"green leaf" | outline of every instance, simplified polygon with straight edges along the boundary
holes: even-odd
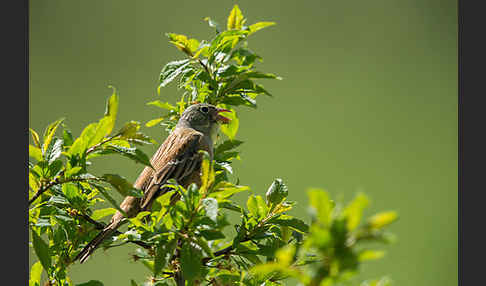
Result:
[[[383,212],[376,214],[369,219],[368,223],[372,229],[380,229],[392,223],[397,220],[398,216],[398,214],[394,211],[386,211],[388,212]]]
[[[257,71],[251,71],[244,74],[249,78],[253,78],[268,79],[273,79],[282,80],[282,78],[274,74],[270,73],[264,73]]]
[[[368,198],[363,194],[361,193],[356,196],[354,200],[347,205],[343,212],[343,214],[346,218],[347,222],[347,228],[349,231],[353,231],[359,224],[361,220],[363,210],[368,206],[369,202]]]
[[[288,266],[292,263],[294,255],[296,250],[295,245],[287,245],[277,250],[275,256],[277,259],[278,263],[282,264],[280,265]]]
[[[210,247],[207,240],[204,237],[200,236],[196,236],[195,239],[196,244],[200,246],[204,251],[207,255],[213,258],[215,257],[213,252]]]
[[[105,147],[104,148],[104,149],[97,151],[96,150],[96,154],[106,155],[109,154],[118,154],[126,157],[136,162],[152,168],[149,157],[142,151],[140,149],[136,148],[128,148],[120,146],[113,145],[109,145]]]
[[[182,247],[181,252],[181,264],[182,272],[184,277],[189,283],[189,285],[193,285],[193,281],[201,277],[203,270],[201,262],[202,256],[201,250],[192,246],[189,242],[185,242]]]
[[[49,247],[45,241],[33,230],[31,231],[32,237],[34,250],[42,266],[46,271],[48,274],[51,266],[51,257],[49,249]]]
[[[49,125],[44,132],[43,141],[44,142],[42,148],[43,154],[47,150],[52,139],[57,129],[60,124],[64,119],[65,118],[61,118],[54,122]]]
[[[63,136],[64,146],[70,146],[72,145],[74,141],[71,131],[64,127],[63,132]]]
[[[52,148],[49,148],[45,153],[47,161],[48,159],[48,164],[52,164],[54,161],[60,157],[63,149],[63,140],[61,139],[56,138],[54,143],[52,146]]]
[[[266,193],[266,200],[268,205],[271,206],[275,206],[279,204],[284,200],[285,200],[288,195],[288,190],[287,186],[283,183],[282,179],[278,178],[274,180],[272,184],[269,188]]]
[[[222,239],[225,238],[225,235],[220,231],[213,229],[208,229],[206,230],[202,230],[200,231],[200,235],[209,241],[214,240]]]
[[[215,173],[211,163],[209,159],[209,155],[207,152],[201,151],[203,154],[203,160],[201,166],[201,185],[200,190],[204,193],[206,192],[213,183],[215,179]]]
[[[257,108],[256,102],[257,101],[251,98],[243,92],[242,92],[237,95],[225,95],[223,99],[222,98],[221,103],[233,106],[241,106],[241,105],[253,108]]]
[[[102,218],[107,216],[112,215],[116,212],[116,209],[112,208],[106,208],[102,209],[98,209],[94,211],[93,212],[91,216],[92,219],[97,220],[98,220]]]
[[[41,286],[42,266],[40,261],[37,261],[37,262],[33,264],[30,271],[30,275],[29,286]]]
[[[38,161],[39,162],[43,160],[42,153],[41,149],[33,145],[29,144],[29,156]]]
[[[132,279],[129,281],[131,282],[131,286],[138,286],[138,284]]]
[[[307,233],[309,230],[309,226],[303,221],[297,218],[286,215],[282,215],[277,219],[273,219],[269,222],[282,226],[286,226],[292,228],[292,229],[302,233]]]
[[[34,143],[35,146],[40,149],[41,147],[39,136],[32,128],[29,128],[30,131],[33,139]]]
[[[138,190],[129,182],[123,177],[117,174],[104,174],[101,178],[112,185],[122,196],[126,196],[143,197],[142,193]]]
[[[221,201],[223,202],[218,202],[218,206],[221,208],[222,208],[234,211],[240,214],[244,211],[243,210],[239,205],[235,204],[230,201]]]
[[[75,175],[79,173],[83,168],[84,167],[78,166],[71,168],[67,170],[66,170],[65,174],[64,174],[66,178],[70,178]]]
[[[241,11],[238,6],[238,5],[235,4],[228,17],[227,22],[227,30],[231,30],[236,29],[238,30],[242,28],[242,26],[244,19]]]
[[[167,102],[163,102],[159,100],[155,100],[155,101],[148,102],[147,105],[151,105],[164,109],[171,111],[173,111],[177,112],[178,110],[178,108]]]
[[[117,114],[118,112],[119,98],[117,94],[116,88],[110,85],[109,87],[112,88],[113,93],[107,102],[106,106],[105,115],[104,113],[105,118],[109,119],[107,124],[105,127],[105,133],[104,137],[111,133],[115,125]]]
[[[247,35],[249,31],[239,30],[232,30],[228,31],[224,31],[218,34],[211,42],[208,52],[211,56],[211,57],[209,61],[210,64],[214,60],[215,52],[220,51],[223,47],[224,49],[229,42],[231,44],[230,49],[231,47],[232,49],[234,40],[238,40],[238,39]]]
[[[147,128],[148,127],[152,127],[154,126],[163,120],[165,119],[162,117],[154,119],[153,119],[149,121],[145,124]]]
[[[239,120],[237,116],[235,111],[232,108],[224,107],[231,111],[231,113],[225,113],[225,117],[226,117],[232,120],[229,123],[221,125],[220,130],[231,140],[233,140],[236,135],[237,132],[239,127]]]
[[[274,22],[258,22],[249,26],[250,34],[252,34],[261,29],[271,26],[276,25],[276,23]]]
[[[216,222],[217,222],[218,208],[218,203],[216,199],[212,198],[204,198],[202,202],[204,208],[206,212],[206,215],[212,220]]]
[[[358,261],[362,262],[365,261],[372,260],[376,260],[381,258],[385,255],[385,251],[371,250],[363,250],[358,253]]]
[[[146,260],[147,259],[143,259],[141,260],[143,265],[147,267],[153,274],[154,271],[154,261]]]
[[[311,213],[319,222],[325,226],[329,226],[331,221],[331,215],[333,208],[333,204],[329,197],[328,193],[321,189],[314,189],[312,188],[307,191],[309,198],[310,209]]]
[[[231,150],[240,146],[243,142],[244,141],[236,140],[227,140],[217,146],[214,153],[222,153]]]
[[[100,281],[96,280],[91,280],[89,281],[84,283],[78,284],[75,285],[77,286],[101,286],[105,285]]]
[[[190,60],[188,59],[184,59],[186,60],[175,61],[169,62],[169,63],[165,65],[160,74],[160,87],[164,87],[175,79],[178,75],[182,74],[182,73],[186,67],[190,65]],[[186,48],[183,45],[182,49]],[[180,47],[176,45],[178,48]]]
[[[167,263],[175,249],[177,242],[177,240],[172,240],[166,243],[162,243],[158,244],[155,251],[154,266],[154,276],[156,276],[160,273]]]
[[[69,149],[68,154],[73,155],[80,155],[84,153],[88,147],[87,147],[90,141],[96,133],[96,131],[98,123],[91,123],[83,129],[83,130],[81,134],[78,138],[77,137]]]
[[[40,183],[36,176],[30,171],[29,172],[29,185],[30,187],[33,191],[37,191],[40,187]]]
[[[51,163],[48,167],[47,177],[49,178],[53,178],[59,174],[63,167],[63,162],[60,160],[55,160],[55,161]]]
[[[135,135],[140,128],[140,123],[136,121],[129,121],[119,130],[117,134],[124,138],[130,138]]]
[[[266,217],[268,213],[269,210],[265,202],[262,197],[258,195],[257,196],[251,195],[247,201],[247,207],[250,212],[254,217],[258,219],[262,219]]]
[[[222,181],[215,186],[213,190],[209,195],[209,197],[212,197],[217,199],[218,200],[228,199],[229,198],[233,195],[240,192],[246,191],[250,189],[248,186],[243,186],[235,185],[231,183],[226,181]]]

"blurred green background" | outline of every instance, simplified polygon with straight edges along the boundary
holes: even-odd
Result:
[[[364,191],[373,201],[366,215],[382,210],[398,210],[401,219],[390,228],[398,237],[397,243],[386,248],[388,252],[384,259],[364,264],[360,278],[375,278],[388,274],[397,285],[457,285],[458,269],[457,173],[457,40],[456,0],[291,1],[192,1],[30,0],[30,127],[42,132],[48,123],[63,116],[76,137],[86,125],[99,119],[103,114],[105,101],[112,91],[106,87],[110,83],[118,88],[121,97],[117,127],[129,120],[145,122],[160,115],[160,110],[145,103],[157,99],[173,101],[182,94],[173,86],[163,89],[160,96],[156,95],[158,75],[162,66],[169,61],[184,57],[165,39],[164,32],[177,32],[201,39],[212,37],[213,31],[202,19],[207,15],[224,25],[233,3],[238,3],[250,24],[259,21],[275,21],[278,25],[259,32],[250,38],[250,47],[265,58],[259,69],[281,75],[285,80],[262,82],[276,97],[260,97],[258,110],[240,108],[240,130],[238,138],[247,141],[242,146],[242,160],[234,165],[243,184],[250,185],[255,193],[262,195],[275,177],[282,177],[289,187],[290,199],[299,203],[294,214],[307,218],[307,197],[305,191],[309,186],[326,188],[335,199],[348,201],[359,191]],[[135,247],[130,245],[104,252],[100,250],[85,264],[72,266],[71,276],[76,284],[97,278],[109,285],[128,285],[130,277],[140,282],[149,274],[142,265],[126,260]],[[92,173],[116,172],[133,181],[143,167],[123,159],[115,158],[97,163]],[[144,131],[161,143],[167,135],[162,127],[144,128]],[[158,146],[147,146],[144,150],[151,155]]]

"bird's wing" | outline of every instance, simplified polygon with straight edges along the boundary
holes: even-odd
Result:
[[[181,183],[195,171],[200,168],[201,160],[201,156],[198,152],[201,148],[203,135],[199,132],[189,129],[178,132],[173,132],[166,140],[156,153],[151,160],[155,170],[144,172],[143,171],[136,183],[140,185],[144,193],[140,206],[141,210],[145,210],[150,206],[152,202],[162,192],[166,192],[160,188],[170,179],[174,179],[178,182]]]

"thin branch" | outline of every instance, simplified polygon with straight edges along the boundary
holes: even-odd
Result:
[[[46,191],[52,187],[56,185],[62,184],[70,182],[75,182],[93,180],[99,181],[100,179],[95,177],[93,178],[71,178],[64,180],[60,180],[64,172],[63,170],[57,177],[45,185],[41,186],[34,196],[29,200],[29,206],[41,195]]]
[[[87,155],[94,151],[95,149],[104,144],[112,140],[119,135],[121,134],[116,134],[94,145],[88,149],[87,148],[86,155]]]
[[[38,190],[29,201],[29,206],[41,195],[50,188],[61,183],[60,180],[61,173],[59,176],[45,185],[41,185],[41,186]]]
[[[88,222],[94,225],[96,229],[101,230],[105,229],[105,225],[93,219],[87,215],[83,213],[81,214],[76,214],[86,220]],[[128,242],[136,244],[146,249],[151,249],[152,247],[148,244],[144,243],[143,241],[131,240],[130,241],[126,241]],[[119,235],[123,233],[117,230],[113,233],[116,235]]]

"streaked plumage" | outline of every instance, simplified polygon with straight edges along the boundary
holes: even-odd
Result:
[[[211,159],[213,154],[213,145],[212,141],[213,133],[217,130],[218,122],[225,122],[229,120],[217,113],[225,111],[208,104],[195,104],[186,109],[173,132],[169,135],[153,156],[150,161],[154,169],[145,167],[135,182],[133,186],[144,191],[143,198],[127,196],[119,207],[126,212],[129,217],[133,217],[141,211],[150,211],[152,203],[157,197],[166,192],[168,188],[160,188],[170,179],[174,179],[181,185],[186,187],[193,183],[200,185],[200,170],[202,155],[198,151],[203,150],[209,153]],[[121,212],[116,212],[107,226],[94,238],[84,248],[76,257],[82,263],[86,260],[103,240],[108,237],[122,224],[124,216]]]

